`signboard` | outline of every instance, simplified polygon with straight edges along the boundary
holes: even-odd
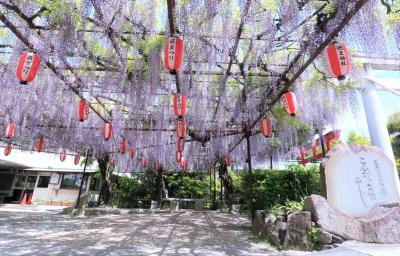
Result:
[[[349,145],[341,144],[334,147],[328,155],[323,164],[325,168],[325,176],[327,199],[331,205],[344,213],[357,217],[366,214],[379,205],[396,202],[400,202],[400,189],[399,178],[393,162],[379,149],[375,147],[360,145]]]
[[[52,184],[58,184],[60,179],[60,174],[53,172],[51,175],[51,177],[49,183]]]

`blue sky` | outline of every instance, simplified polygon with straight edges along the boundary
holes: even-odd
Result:
[[[364,136],[369,137],[368,127],[366,121],[362,99],[361,92],[358,92],[359,110],[357,116],[355,116],[349,111],[343,116],[342,121],[339,127],[342,131],[342,138],[346,139],[349,132],[353,130],[360,134]],[[391,115],[396,112],[400,112],[400,97],[393,94],[393,93],[385,91],[380,91],[380,97],[382,105],[384,109],[385,114],[387,118]],[[385,78],[398,79],[400,88],[400,71],[375,71],[374,74],[376,78]]]

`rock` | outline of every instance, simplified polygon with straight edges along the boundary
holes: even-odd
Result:
[[[202,200],[196,200],[195,203],[195,210],[198,211],[202,211],[204,207],[204,201]]]
[[[371,211],[370,213],[357,219],[362,223],[364,228],[363,233],[363,237],[366,242],[381,243],[391,243],[396,244],[400,243],[400,206],[389,208],[382,206],[380,206]]]
[[[279,247],[283,245],[284,243],[286,231],[286,223],[278,220],[274,223],[272,230],[270,230],[267,234],[268,238],[274,246]]]
[[[177,201],[170,201],[170,210],[173,211],[179,211],[179,202]]]
[[[276,219],[275,215],[268,213],[268,215],[267,213],[265,217],[265,221],[264,228],[266,233],[267,233],[273,230]]]
[[[350,216],[344,214],[329,205],[326,199],[320,196],[316,195],[312,195],[304,199],[304,208],[306,211],[310,211],[314,222],[316,223],[325,230],[336,235],[349,239],[357,240],[362,241],[362,227],[360,223],[354,218]]]
[[[284,244],[284,240],[285,240],[287,224],[284,222],[279,222],[276,226],[279,233],[279,238],[282,245]]]
[[[333,234],[331,234],[332,238],[332,242],[336,244],[340,244],[344,242],[344,240],[340,237]]]
[[[333,243],[332,242],[332,235],[324,230],[320,228],[317,228],[316,231],[317,242],[318,242],[325,245]]]
[[[323,245],[322,248],[322,250],[326,250],[336,248],[332,245]]]
[[[151,205],[150,209],[153,210],[157,209],[158,207],[158,201],[153,201],[152,199],[151,204]]]
[[[283,249],[287,250],[289,249],[306,251],[311,250],[312,244],[308,235],[308,231],[311,227],[311,216],[310,212],[302,211],[304,212],[298,212],[290,214],[288,218],[284,243]]]
[[[269,214],[262,210],[257,210],[254,215],[252,230],[253,233],[259,236],[266,237],[268,231],[272,230],[273,225],[276,219],[276,218],[273,214]]]
[[[279,247],[283,245],[282,244],[279,236],[279,231],[275,230],[271,231],[268,235],[268,238],[273,245],[279,248]]]
[[[258,210],[254,213],[254,217],[252,223],[252,233],[256,235],[261,236],[264,228],[265,220],[265,211],[261,210]]]
[[[232,205],[232,213],[236,214],[240,214],[240,210],[241,206],[240,204],[236,204]]]
[[[392,204],[388,207],[383,206],[379,206],[374,209],[368,214],[358,218],[347,215],[341,212],[335,208],[330,206],[325,198],[317,195],[313,195],[306,198],[304,202],[304,206],[305,210],[310,211],[313,219],[320,227],[332,234],[351,240],[357,240],[362,242],[379,243],[400,243],[400,206],[396,206]]]

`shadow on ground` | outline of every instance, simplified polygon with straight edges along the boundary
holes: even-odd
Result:
[[[0,212],[0,255],[209,255],[285,255],[264,244],[253,243],[249,239],[249,221],[245,218],[232,215],[213,212],[194,212],[163,214],[125,215],[111,215],[96,217],[74,217],[59,215],[53,215],[41,213],[30,213]]]

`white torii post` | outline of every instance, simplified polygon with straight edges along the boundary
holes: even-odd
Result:
[[[387,128],[387,119],[382,105],[379,96],[378,90],[375,84],[372,79],[368,79],[373,77],[373,71],[371,65],[365,65],[364,67],[367,74],[367,81],[362,91],[362,96],[367,123],[371,141],[373,145],[378,147],[382,149],[386,154],[394,163],[394,156],[389,134]]]

